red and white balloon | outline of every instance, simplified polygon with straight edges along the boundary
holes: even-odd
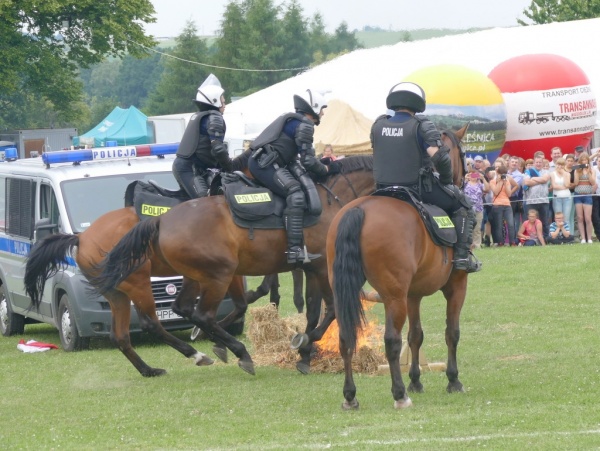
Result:
[[[507,113],[507,127],[506,140],[501,153],[520,156],[526,159],[532,158],[535,151],[541,150],[549,157],[550,149],[556,146],[561,147],[563,154],[573,153],[575,146],[588,146],[591,139],[596,121],[596,99],[587,76],[581,68],[572,61],[562,56],[550,54],[535,54],[515,57],[501,63],[492,70],[488,76],[498,87],[502,93]]]

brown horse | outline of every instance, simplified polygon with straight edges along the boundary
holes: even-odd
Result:
[[[38,305],[47,279],[56,273],[58,269],[65,266],[65,259],[70,254],[75,256],[76,263],[84,275],[89,278],[106,253],[130,230],[140,221],[132,206],[106,213],[93,222],[89,228],[77,235],[65,234],[54,234],[36,244],[28,257],[24,280],[26,291],[32,300],[34,307]],[[147,261],[121,283],[113,290],[105,294],[110,306],[112,315],[111,340],[144,377],[163,375],[165,370],[148,366],[135,351],[131,345],[129,328],[130,324],[130,299],[139,315],[141,329],[153,334],[188,358],[193,358],[198,366],[212,364],[213,360],[165,330],[158,319],[150,281],[151,276],[166,277],[179,275],[157,258]],[[243,277],[233,277],[229,289],[235,308],[233,312],[222,320],[222,327],[226,327],[246,312],[246,306]],[[173,306],[173,310],[183,315],[193,310],[186,307],[190,304],[193,305],[199,292],[196,282],[184,277],[182,287]],[[212,313],[216,313],[218,303],[206,307]]]
[[[203,306],[223,297],[234,275],[263,275],[293,270],[294,266],[287,264],[285,254],[287,240],[284,229],[256,229],[252,231],[236,226],[224,197],[215,196],[182,203],[161,216],[138,224],[108,253],[100,268],[100,274],[89,281],[100,294],[109,293],[148,259],[157,260],[179,273],[197,282],[201,293],[200,300],[192,316],[195,323],[212,339],[230,349],[240,360],[239,365],[248,372],[254,366],[243,344],[231,336],[205,314]],[[340,160],[341,174],[328,176],[317,188],[324,209],[317,224],[305,229],[304,236],[309,252],[324,254],[327,229],[334,215],[345,203],[373,191],[372,157],[355,156]],[[334,318],[332,293],[328,282],[326,262],[324,256],[303,266],[306,276],[306,286],[310,293],[317,283],[328,307],[323,322],[317,327],[319,316],[314,314],[320,303],[307,301],[307,316],[306,341],[300,340],[299,351],[301,358],[297,365],[300,372],[309,373],[311,343],[319,340]]]
[[[423,387],[420,381],[419,351],[424,338],[420,318],[420,305],[422,298],[441,290],[447,300],[446,341],[448,348],[447,376],[449,381],[447,392],[464,391],[458,376],[456,352],[459,339],[459,317],[465,299],[467,284],[467,272],[452,269],[453,249],[438,246],[432,241],[417,210],[408,203],[389,197],[371,196],[358,199],[343,207],[333,220],[327,236],[327,256],[329,276],[333,287],[335,309],[339,327],[339,345],[345,368],[344,397],[343,409],[357,409],[356,390],[352,373],[352,357],[356,347],[358,328],[364,323],[364,311],[359,298],[363,284],[368,281],[378,293],[378,298],[385,308],[385,352],[389,364],[392,382],[392,391],[396,408],[409,407],[412,403],[406,392],[400,369],[401,334],[407,315],[409,320],[408,342],[412,355],[409,391],[422,392]],[[465,172],[464,161],[458,146],[454,144],[451,150],[455,180],[460,184]],[[451,134],[446,134],[444,138],[451,145]],[[456,135],[462,139],[465,127]]]

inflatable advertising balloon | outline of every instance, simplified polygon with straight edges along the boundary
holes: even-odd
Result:
[[[549,159],[551,147],[559,146],[564,154],[573,152],[576,146],[588,146],[592,136],[596,119],[596,99],[587,76],[580,67],[566,57],[550,54],[532,54],[512,58],[501,63],[490,72],[489,77],[499,88],[503,96],[507,112],[507,134],[502,153],[519,156],[525,159],[532,158],[535,151],[542,150]]]
[[[424,113],[437,127],[441,131],[448,129],[457,130],[469,122],[467,134],[462,141],[462,147],[468,156],[481,155],[492,161],[498,156],[505,142],[507,123],[506,111],[502,94],[497,86],[484,74],[472,69],[458,65],[438,65],[424,68],[414,72],[402,81],[415,82],[422,87],[426,95],[427,107]]]

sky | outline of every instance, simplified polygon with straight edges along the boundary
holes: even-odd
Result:
[[[349,30],[361,29],[365,26],[373,26],[388,30],[411,30],[423,28],[441,28],[460,29],[517,26],[517,18],[526,19],[521,12],[532,4],[530,0],[376,0],[372,2],[363,0],[299,0],[300,4],[304,10],[304,17],[310,17],[317,12],[321,12],[328,31],[332,33],[343,20],[347,23]],[[146,31],[156,37],[173,37],[180,34],[188,20],[193,20],[200,35],[214,35],[219,28],[225,8],[230,0],[151,0],[156,12],[157,23],[145,25]],[[274,4],[283,4],[284,0],[274,0]]]

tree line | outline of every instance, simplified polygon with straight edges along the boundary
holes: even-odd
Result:
[[[341,54],[361,47],[354,32],[350,32],[343,21],[332,33],[327,33],[323,18],[319,13],[307,19],[298,0],[287,0],[279,6],[274,0],[231,0],[226,6],[216,38],[208,40],[199,37],[194,22],[188,22],[170,49],[160,49],[152,37],[145,34],[143,24],[155,22],[153,6],[149,0],[129,0],[125,2],[82,2],[78,0],[55,0],[48,2],[33,0],[7,0],[0,3],[0,117],[0,130],[25,128],[76,127],[83,132],[95,125],[117,105],[124,107],[134,105],[150,116],[194,111],[192,101],[199,85],[211,71],[220,78],[228,98],[247,95],[290,77]],[[600,0],[533,0],[523,14],[530,22],[519,20],[520,25],[538,24],[600,17]]]

